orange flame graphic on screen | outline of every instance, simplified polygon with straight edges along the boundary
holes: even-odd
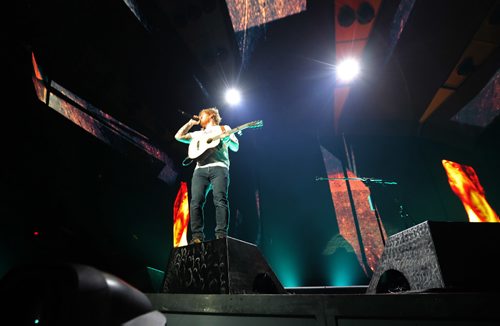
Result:
[[[189,219],[189,211],[188,198],[187,183],[182,181],[174,203],[174,224],[173,231],[174,247],[184,246],[188,244],[187,239],[187,230]]]
[[[446,160],[442,160],[442,163],[446,171],[451,189],[461,200],[467,213],[470,222],[500,222],[500,218],[498,216],[488,203],[485,196],[485,192],[479,181],[479,179],[475,171],[472,167]]]
[[[39,68],[37,63],[35,59],[34,53],[32,51],[32,62],[34,70],[34,74],[35,76],[38,80],[42,80],[42,75]]]

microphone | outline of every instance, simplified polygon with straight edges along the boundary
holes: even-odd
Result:
[[[196,115],[189,114],[179,109],[177,110],[183,115],[191,119],[198,120],[199,120],[199,117]]]

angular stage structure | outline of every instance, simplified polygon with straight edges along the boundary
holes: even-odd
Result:
[[[496,282],[496,268],[500,251],[496,243],[500,234],[500,223],[441,222],[433,221],[426,221],[389,237],[378,265],[371,279],[367,293],[381,293],[407,291],[478,291],[500,291],[500,283]]]
[[[489,223],[433,222],[427,221],[392,236],[388,240],[379,264],[368,286],[343,287],[283,288],[254,245],[233,238],[221,239],[173,249],[169,260],[161,293],[146,294],[155,308],[165,315],[169,326],[193,325],[245,325],[274,326],[286,325],[327,326],[407,326],[428,325],[487,326],[500,325],[500,317],[497,306],[500,299],[500,291],[495,279],[496,271],[493,267],[498,256],[495,243],[500,232],[500,224]],[[261,279],[267,279],[262,287],[258,290],[255,286]]]
[[[282,285],[261,254],[257,247],[253,244],[233,238],[229,237],[175,248],[171,252],[169,261],[166,270],[162,288],[162,292],[167,293],[223,294],[240,294],[263,293],[273,294],[286,293]]]

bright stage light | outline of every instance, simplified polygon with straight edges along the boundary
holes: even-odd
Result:
[[[350,58],[351,59],[346,59],[341,62],[337,65],[336,72],[337,77],[340,81],[344,82],[348,82],[353,80],[354,79],[359,75],[360,71],[360,65],[358,61],[354,59]]]
[[[236,105],[240,103],[241,99],[241,95],[239,91],[233,88],[229,89],[228,89],[225,94],[225,99],[228,104],[232,105]]]

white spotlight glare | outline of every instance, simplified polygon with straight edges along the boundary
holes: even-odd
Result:
[[[241,100],[241,95],[239,91],[233,88],[229,89],[228,89],[225,94],[225,99],[228,104],[233,105],[239,104]]]
[[[347,82],[351,81],[357,77],[359,75],[360,71],[360,65],[358,61],[354,59],[350,58],[351,59],[346,59],[341,62],[337,65],[336,72],[337,77],[340,81]]]

